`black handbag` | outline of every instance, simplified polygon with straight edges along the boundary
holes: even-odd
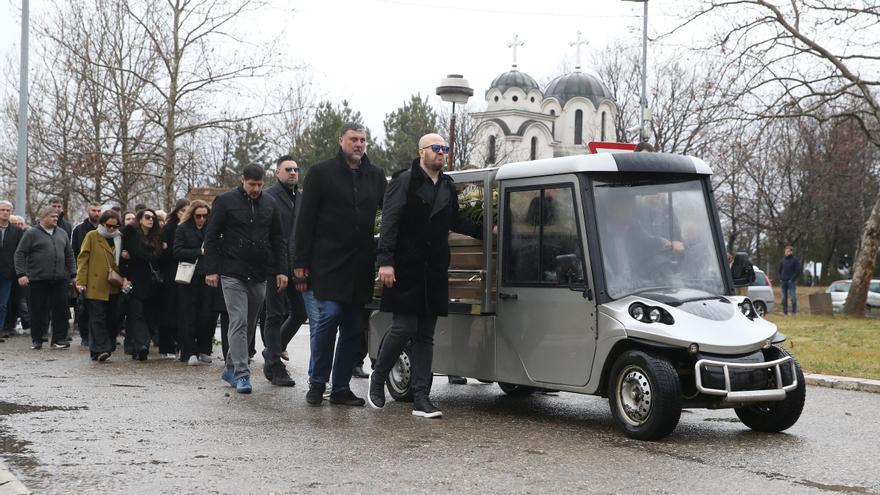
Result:
[[[149,263],[149,267],[151,272],[151,283],[153,284],[160,285],[164,283],[164,276],[161,271],[153,267],[152,263]]]

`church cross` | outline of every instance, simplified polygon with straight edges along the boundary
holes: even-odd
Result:
[[[517,47],[525,45],[523,41],[519,41],[518,34],[514,33],[512,42],[507,43],[507,46],[513,50],[512,68],[517,68]]]
[[[576,41],[572,42],[569,42],[569,46],[576,46],[576,63],[575,70],[581,70],[581,45],[585,46],[590,42],[581,39],[582,32],[578,29]]]

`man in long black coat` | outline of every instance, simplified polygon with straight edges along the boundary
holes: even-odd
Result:
[[[413,416],[433,418],[443,415],[428,398],[433,350],[433,336],[438,316],[446,316],[448,309],[448,268],[450,261],[448,235],[450,230],[479,238],[483,237],[481,229],[459,213],[457,194],[453,179],[441,172],[449,149],[442,137],[436,134],[427,134],[419,140],[419,156],[408,170],[395,176],[389,186],[384,200],[378,258],[379,264],[379,279],[384,285],[380,310],[393,313],[391,328],[386,335],[370,378],[369,399],[371,406],[381,409],[385,404],[384,386],[386,378],[408,341],[412,340]]]
[[[309,317],[311,349],[309,368],[309,390],[305,399],[311,405],[320,405],[327,382],[332,380],[330,403],[357,406],[364,406],[364,400],[355,396],[350,389],[353,363],[363,329],[360,316],[365,304],[371,301],[375,267],[375,251],[373,235],[376,214],[381,205],[386,183],[383,171],[370,163],[366,153],[366,133],[363,125],[348,123],[342,127],[339,140],[340,152],[332,159],[311,166],[306,175],[295,228],[294,273],[297,289],[304,293],[304,300]],[[334,362],[334,345],[338,327],[340,327]]]
[[[24,231],[9,222],[13,207],[11,202],[3,200],[0,204],[0,338],[11,336],[12,332],[7,332],[3,327],[7,313],[7,305],[10,300],[10,293],[16,280],[14,262],[14,254]]]

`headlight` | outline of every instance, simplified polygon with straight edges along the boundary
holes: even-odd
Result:
[[[631,306],[629,311],[631,316],[635,319],[640,321],[644,321],[645,313],[645,307],[639,304],[635,304]]]
[[[632,318],[643,323],[656,323],[658,322],[670,325],[674,324],[674,320],[670,314],[665,310],[659,307],[648,307],[641,303],[633,303],[629,308],[629,313]]]
[[[758,317],[757,313],[754,309],[753,305],[749,299],[746,299],[738,305],[741,311],[746,317],[750,319],[754,319]]]
[[[662,314],[660,309],[658,308],[653,308],[649,311],[648,315],[651,322],[657,322],[661,320]]]

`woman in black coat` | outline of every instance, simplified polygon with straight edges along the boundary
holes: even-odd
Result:
[[[126,338],[129,342],[126,347],[132,349],[132,359],[145,361],[149,352],[150,336],[150,325],[154,323],[151,316],[159,314],[161,310],[158,292],[159,285],[155,279],[159,272],[158,263],[163,247],[161,232],[155,210],[146,209],[138,212],[134,223],[125,227],[123,231],[123,259],[120,267],[121,275],[129,280],[133,287],[128,295]]]
[[[174,250],[177,228],[190,203],[188,199],[182,198],[177,200],[175,207],[168,216],[162,230],[163,250],[159,260],[159,268],[163,276],[163,280],[161,292],[161,316],[159,320],[158,337],[159,353],[165,357],[173,357],[178,350],[184,329],[178,324],[182,322],[178,293],[178,284],[174,281],[178,262]],[[187,358],[181,353],[180,360],[185,362]]]
[[[176,231],[174,242],[174,256],[178,262],[195,263],[195,268],[190,284],[181,284],[177,287],[179,315],[182,319],[181,338],[180,342],[181,360],[192,366],[202,363],[211,363],[214,330],[216,326],[216,313],[214,309],[214,290],[205,283],[206,272],[203,261],[205,228],[211,210],[205,201],[195,200],[187,208]]]

